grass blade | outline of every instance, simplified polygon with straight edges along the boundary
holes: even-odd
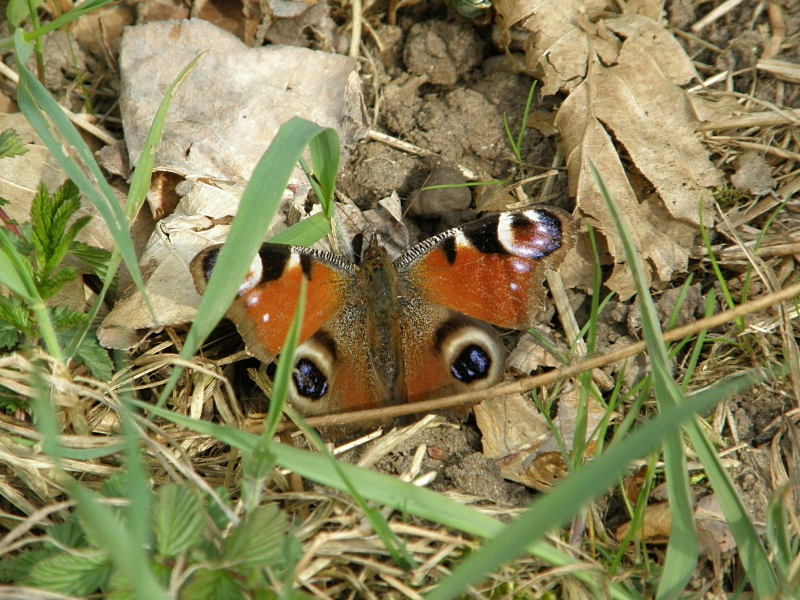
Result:
[[[243,194],[227,240],[221,251],[212,276],[209,281],[192,327],[186,339],[180,355],[184,359],[189,360],[227,311],[250,266],[250,261],[241,258],[255,256],[278,207],[284,190],[291,174],[306,145],[318,135],[338,140],[335,130],[323,128],[311,122],[296,117],[282,125],[269,147],[258,163]],[[175,368],[159,399],[158,406],[163,405],[183,372],[183,368]]]
[[[632,460],[645,456],[659,447],[665,436],[678,431],[681,424],[691,419],[695,412],[705,412],[725,397],[751,387],[758,378],[753,372],[748,375],[732,377],[692,397],[691,402],[668,410],[641,426],[626,439],[612,446],[602,455],[582,470],[565,479],[548,493],[538,498],[526,512],[478,551],[464,561],[428,596],[428,600],[444,600],[455,597],[480,578],[523,553],[528,545],[542,538],[547,532],[568,522],[585,504],[588,500],[605,492],[627,468]]]
[[[704,431],[693,420],[686,423],[686,432],[704,468],[737,544],[740,558],[758,597],[774,597],[778,588],[778,582],[766,551],[732,480]],[[665,445],[665,465],[668,470],[667,478],[668,486],[672,478],[674,488],[669,488],[671,512],[673,519],[665,571],[660,583],[658,597],[674,597],[683,591],[682,578],[691,576],[691,572],[679,576],[678,572],[686,569],[697,542],[693,524],[690,530],[688,520],[691,515],[691,502],[683,496],[685,488],[684,483],[679,481],[685,477],[688,485],[682,441],[676,438]],[[664,345],[648,338],[648,345],[659,407],[662,411],[662,400],[684,404],[686,401],[670,375]],[[646,301],[641,302],[643,323],[649,322],[649,330],[645,328],[645,336],[655,336],[657,340],[661,340],[660,329],[651,298],[648,307]],[[639,257],[631,247],[625,247],[629,264],[635,264]],[[596,181],[604,196],[609,194],[592,164],[592,169]],[[680,502],[680,507],[672,509],[672,502]],[[670,445],[673,443],[680,444],[680,451]],[[670,563],[670,553],[674,556],[675,563]],[[646,295],[640,292],[640,301]],[[688,536],[681,540],[678,535]],[[644,285],[637,281],[637,287]]]
[[[692,495],[686,458],[681,431],[677,430],[664,438],[663,454],[671,520],[671,526],[664,568],[659,584],[656,597],[661,600],[676,598],[683,592],[696,566],[699,555],[699,543],[694,523]],[[590,163],[590,169],[620,236],[637,293],[641,311],[643,332],[647,344],[656,399],[660,414],[684,403],[682,393],[671,376],[668,357],[655,307],[647,285],[640,257],[633,244],[627,224],[594,165]]]
[[[169,108],[179,88],[193,70],[202,56],[202,54],[190,62],[178,75],[170,86],[160,104],[146,138],[134,171],[129,190],[125,210],[125,219],[127,224],[132,223],[145,200],[149,189],[154,164],[156,149],[160,143]],[[107,269],[102,288],[89,312],[87,324],[78,331],[71,341],[65,352],[66,357],[72,358],[76,354],[92,323],[103,305],[103,301],[112,284],[121,260],[121,253],[115,244]],[[147,295],[143,293],[143,298],[147,306],[152,310]]]
[[[114,194],[104,177],[91,152],[77,131],[64,114],[61,108],[37,79],[24,65],[32,50],[29,44],[23,40],[23,30],[17,30],[14,36],[16,64],[20,77],[18,87],[18,102],[21,110],[54,158],[83,194],[102,216],[117,247],[138,289],[144,294],[144,287],[133,245],[124,215]]]

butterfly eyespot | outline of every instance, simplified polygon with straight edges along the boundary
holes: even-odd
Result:
[[[323,398],[328,390],[328,379],[321,369],[311,361],[305,358],[301,358],[295,364],[292,376],[293,382],[298,395],[303,398],[314,401]]]
[[[474,344],[469,344],[462,350],[450,366],[450,371],[455,378],[464,383],[468,384],[485,379],[490,375],[492,368],[492,358],[485,348]]]

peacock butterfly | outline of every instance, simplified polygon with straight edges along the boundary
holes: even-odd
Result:
[[[280,352],[291,321],[302,277],[307,281],[307,304],[293,372],[289,402],[305,416],[352,411],[424,400],[487,387],[503,380],[505,351],[491,325],[512,329],[528,329],[544,306],[544,269],[557,267],[575,242],[576,230],[572,216],[562,210],[548,207],[500,213],[436,235],[410,248],[391,263],[376,238],[364,248],[359,265],[314,249],[264,243],[227,314],[243,337],[250,353],[268,363]],[[190,268],[198,293],[204,293],[222,245],[205,248],[192,260]]]

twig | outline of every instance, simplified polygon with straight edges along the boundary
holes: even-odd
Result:
[[[767,60],[775,58],[779,53],[781,46],[785,39],[787,30],[783,10],[781,6],[774,2],[770,2],[767,6],[767,12],[770,28],[771,37],[765,46],[761,56],[761,60]]]
[[[769,127],[782,125],[794,122],[792,119],[800,120],[800,110],[796,109],[783,109],[783,111],[790,114],[791,116],[780,114],[773,111],[767,111],[745,114],[732,117],[723,121],[701,123],[698,127],[698,131],[726,130],[733,129],[741,129],[753,127]]]
[[[369,136],[372,140],[380,142],[399,150],[418,156],[438,156],[434,152],[427,150],[405,141],[399,139],[373,130],[370,130]],[[474,172],[467,168],[460,165],[456,165],[467,180],[472,181],[476,181],[480,178]]]
[[[704,28],[732,10],[744,1],[742,0],[726,0],[693,25],[690,28],[692,32],[697,33]]]
[[[362,30],[362,0],[352,0],[352,29],[349,53],[350,58],[358,59],[361,40]]]

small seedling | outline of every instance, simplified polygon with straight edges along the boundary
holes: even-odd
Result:
[[[2,251],[19,272],[19,278],[32,283],[31,298],[26,298],[14,293],[0,297],[0,348],[13,349],[40,345],[42,336],[41,315],[46,315],[59,346],[64,347],[79,327],[86,325],[88,318],[87,314],[62,306],[49,306],[44,313],[35,311],[31,299],[44,302],[51,300],[66,284],[77,277],[74,268],[61,266],[68,254],[83,261],[97,274],[102,277],[110,255],[106,251],[75,241],[76,235],[91,221],[89,216],[72,219],[81,206],[80,195],[76,186],[69,179],[52,194],[41,183],[31,205],[30,221],[21,225],[12,222],[3,213],[2,218],[6,231]],[[100,347],[95,336],[86,336],[75,357],[77,362],[84,364],[96,379],[109,380],[112,374],[112,364],[106,351]],[[7,203],[0,199],[0,205]]]

